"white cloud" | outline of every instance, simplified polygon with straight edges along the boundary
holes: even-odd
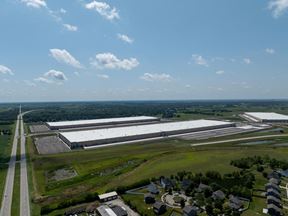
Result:
[[[252,63],[251,59],[247,58],[244,58],[243,60],[245,64],[251,64]]]
[[[128,36],[124,34],[117,34],[118,39],[119,39],[127,43],[131,44],[135,41],[133,39]]]
[[[114,6],[113,8],[108,4],[105,2],[93,1],[85,5],[85,8],[90,10],[94,10],[98,12],[100,15],[109,20],[119,19],[120,17],[118,12],[116,8]]]
[[[0,74],[7,74],[14,75],[14,74],[11,69],[6,66],[2,65],[0,65]]]
[[[266,47],[265,52],[269,54],[274,54],[275,52],[275,50],[271,48],[267,48]]]
[[[206,59],[200,55],[196,54],[194,54],[193,53],[192,58],[195,63],[196,64],[208,67],[208,63]]]
[[[277,18],[286,12],[288,8],[288,0],[270,0],[269,4],[268,5],[268,10],[269,8],[272,12],[274,18]]]
[[[49,79],[42,77],[37,77],[39,78],[35,78],[34,81],[39,82],[50,84],[54,82],[53,81]]]
[[[97,74],[97,77],[103,79],[109,79],[109,76],[105,74]]]
[[[39,8],[43,7],[47,7],[47,5],[45,1],[46,0],[21,0],[21,2],[25,3],[28,7]]]
[[[143,80],[152,82],[155,81],[162,81],[166,82],[169,81],[167,82],[171,81],[172,78],[171,75],[163,73],[161,74],[154,73],[154,74],[149,73],[145,73],[144,75],[140,77],[140,79],[144,79]]]
[[[221,70],[217,71],[216,72],[217,75],[221,75],[225,73],[225,71]]]
[[[34,87],[37,85],[33,82],[29,80],[24,80],[24,82],[27,86]]]
[[[57,60],[59,62],[64,63],[68,65],[72,66],[76,68],[82,68],[82,66],[79,61],[72,56],[69,52],[64,49],[63,50],[59,49],[50,49],[51,54],[53,58]]]
[[[186,84],[185,87],[186,88],[191,88],[191,85],[190,84]]]
[[[67,78],[63,72],[54,70],[52,70],[54,69],[50,70],[44,74],[44,76],[50,78],[60,81],[66,81],[67,79]]]
[[[60,10],[60,13],[65,14],[68,12],[64,9],[62,7]]]
[[[66,30],[75,32],[76,31],[78,30],[78,27],[73,25],[67,24],[63,24],[63,26],[64,26]]]
[[[138,66],[139,64],[138,60],[136,58],[122,59],[122,60],[118,58],[113,54],[108,52],[109,53],[101,53],[96,55],[95,59],[91,61],[91,65],[93,65],[100,68],[113,69],[119,69],[130,70]]]
[[[55,70],[51,69],[53,70],[49,70],[48,72],[44,73],[44,75],[35,79],[34,80],[34,81],[39,82],[45,83],[47,84],[51,84],[55,83],[58,84],[62,84],[62,82],[67,80],[67,78],[63,72]]]

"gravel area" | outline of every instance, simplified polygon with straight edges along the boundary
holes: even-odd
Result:
[[[35,145],[39,154],[54,154],[58,153],[71,151],[69,147],[59,138],[56,136],[49,136],[45,137],[34,138]]]
[[[34,125],[35,124],[31,125],[30,124],[29,128],[32,134],[33,133],[38,133],[50,131],[50,130],[47,125],[43,124],[36,124]]]

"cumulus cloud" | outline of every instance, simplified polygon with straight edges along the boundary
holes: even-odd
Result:
[[[109,79],[109,76],[105,74],[97,74],[97,77],[103,79]]]
[[[271,48],[267,48],[266,47],[265,52],[269,54],[274,54],[275,52],[275,50]]]
[[[14,74],[11,69],[6,66],[2,65],[0,65],[0,74],[5,74],[14,75]]]
[[[54,70],[52,70],[54,69],[50,70],[43,75],[46,77],[47,77],[60,81],[66,81],[67,79],[67,78],[63,72]]]
[[[79,61],[72,56],[67,50],[63,49],[64,50],[58,49],[50,49],[50,52],[53,58],[57,60],[58,62],[67,64],[68,65],[72,66],[76,68],[82,68],[82,66]]]
[[[208,67],[208,63],[206,59],[202,56],[197,54],[193,54],[192,57],[192,58],[196,65],[197,64],[203,66],[204,66]]]
[[[78,27],[73,25],[67,24],[63,24],[63,26],[64,26],[66,30],[75,32],[76,31],[78,30]]]
[[[37,78],[33,80],[37,82],[47,83],[45,84],[51,84],[55,83],[58,84],[62,84],[63,81],[67,81],[67,77],[66,76],[63,72],[55,70],[52,69],[47,72],[43,74],[44,75]]]
[[[47,7],[47,5],[45,1],[46,0],[21,0],[21,2],[25,3],[28,7],[39,8],[43,7]]]
[[[245,64],[251,64],[252,63],[251,59],[247,58],[244,58],[243,60]]]
[[[268,7],[272,12],[273,17],[276,18],[280,17],[282,15],[287,11],[288,7],[288,0],[272,0],[268,3]]]
[[[163,73],[162,74],[154,73],[155,74],[149,73],[145,73],[144,75],[139,78],[146,81],[148,81],[152,82],[157,81],[167,82],[171,81],[172,78],[171,75]]]
[[[109,53],[101,53],[96,55],[95,60],[94,58],[91,62],[91,65],[93,65],[99,68],[113,69],[117,69],[130,70],[138,66],[139,64],[138,60],[135,58],[124,59],[120,59],[113,54],[108,52]]]
[[[53,81],[47,78],[43,77],[37,77],[39,78],[35,78],[34,81],[39,82],[40,82],[44,83],[49,84],[53,83]]]
[[[90,10],[94,10],[100,14],[100,15],[109,20],[119,19],[120,17],[118,12],[116,8],[114,6],[113,8],[108,4],[105,2],[93,1],[85,5],[85,8]]]
[[[128,36],[124,34],[117,34],[118,39],[119,39],[127,43],[131,44],[135,41],[133,39]]]
[[[225,71],[221,70],[217,71],[216,72],[217,75],[221,75],[225,73]]]

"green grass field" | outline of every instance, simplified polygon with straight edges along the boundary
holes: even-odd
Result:
[[[11,209],[11,214],[17,216],[21,215],[20,214],[20,165],[18,162],[15,167],[14,185],[13,192],[12,206],[14,206]]]
[[[0,135],[0,204],[1,206],[2,196],[5,184],[5,180],[8,166],[7,163],[10,159],[11,150],[13,137],[13,134],[11,136],[7,135]],[[11,129],[12,133],[13,133],[14,133],[14,129],[15,125],[0,125],[0,129]]]
[[[30,163],[31,169],[31,177],[33,180],[34,193],[32,194],[34,201],[39,203],[34,209],[39,212],[39,206],[56,203],[69,197],[75,197],[88,192],[97,192],[101,193],[119,186],[129,185],[144,179],[166,175],[174,174],[183,170],[195,172],[204,172],[210,170],[214,170],[219,171],[223,174],[238,169],[230,165],[230,161],[233,159],[257,155],[266,155],[280,159],[287,159],[288,148],[273,148],[268,145],[260,146],[247,146],[243,147],[229,144],[198,147],[191,147],[189,141],[175,140],[163,140],[152,143],[126,145],[103,148],[87,151],[75,151],[58,155],[40,156],[35,154],[35,148],[30,139],[28,142],[30,158],[33,162]],[[67,166],[73,167],[77,171],[78,176],[70,180],[66,180],[51,184],[47,182],[46,176],[46,172],[55,170]],[[259,186],[263,183],[259,181]],[[101,177],[98,173],[102,173]]]

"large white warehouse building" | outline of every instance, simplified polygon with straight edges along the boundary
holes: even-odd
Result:
[[[174,122],[153,124],[139,125],[120,127],[100,129],[89,130],[83,131],[63,132],[59,134],[60,138],[68,145],[72,148],[83,147],[123,142],[132,141],[137,141],[150,138],[166,137],[167,136],[195,132],[209,130],[229,127],[233,127],[236,124],[229,122],[210,120],[194,120],[192,121]]]
[[[153,122],[160,121],[160,119],[156,117],[144,116],[137,116],[135,117],[130,117],[112,118],[98,119],[86,120],[68,121],[52,122],[48,122],[46,123],[49,128],[53,130],[67,129],[74,128],[88,127],[99,126],[109,126],[125,124],[142,123]]]
[[[243,117],[252,122],[272,123],[288,123],[288,116],[286,115],[276,113],[272,112],[245,112],[243,115]]]

